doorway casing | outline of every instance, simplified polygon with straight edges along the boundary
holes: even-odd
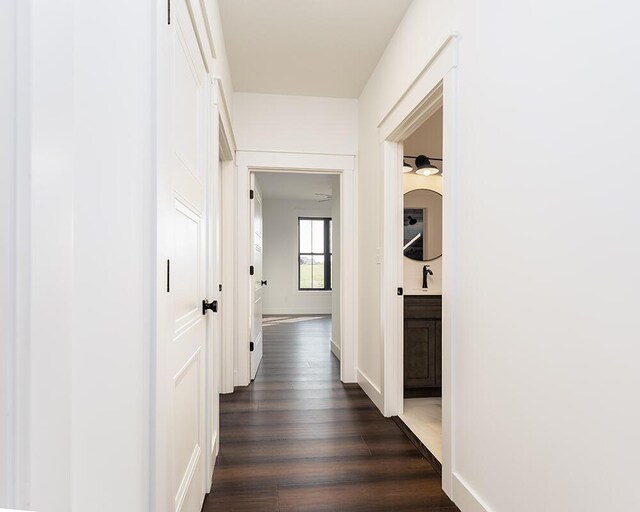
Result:
[[[443,271],[442,281],[443,301],[442,321],[443,325],[442,338],[442,480],[443,490],[453,499],[455,494],[453,467],[453,417],[452,413],[454,333],[453,326],[455,287],[454,270],[456,255],[456,193],[459,176],[456,154],[456,94],[457,36],[453,34],[446,38],[415,79],[379,123],[379,143],[383,146],[384,206],[384,224],[381,316],[383,320],[384,358],[384,416],[396,416],[402,413],[404,396],[403,381],[403,297],[397,294],[397,289],[403,286],[402,220],[403,216],[403,183],[402,179],[403,142],[439,108],[443,108]]]
[[[237,174],[237,187],[235,217],[236,245],[237,258],[235,316],[236,320],[234,386],[247,386],[250,382],[250,282],[250,201],[249,194],[251,173],[280,172],[336,174],[340,177],[341,199],[341,253],[342,259],[340,308],[341,312],[341,382],[357,382],[357,322],[358,308],[356,256],[357,252],[357,233],[355,156],[300,153],[236,151]],[[234,339],[224,339],[228,351]]]

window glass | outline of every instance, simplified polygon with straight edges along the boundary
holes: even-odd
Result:
[[[312,233],[312,252],[315,254],[324,253],[324,220],[313,220]]]
[[[332,259],[331,250],[331,218],[299,218],[299,245],[298,249],[299,265],[298,271],[299,279],[298,285],[300,290],[331,290],[331,263]]]
[[[312,256],[308,255],[300,255],[299,279],[300,278],[299,288],[303,289],[307,289],[312,288],[313,279],[312,278]]]
[[[312,253],[312,246],[311,242],[312,236],[312,221],[305,219],[300,219],[299,223],[300,225],[300,253]]]
[[[325,276],[324,274],[325,270],[324,265],[325,260],[324,256],[313,256],[313,279],[312,288],[317,289],[325,289],[324,281]]]

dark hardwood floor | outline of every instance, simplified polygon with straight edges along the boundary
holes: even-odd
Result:
[[[259,512],[284,511],[458,511],[441,489],[440,477],[390,418],[385,418],[357,385],[342,385],[339,379],[339,363],[330,351],[331,317],[265,317],[264,334],[264,357],[255,381],[247,388],[237,388],[233,394],[221,396],[221,444],[213,479],[213,489],[206,499],[202,511],[254,511]]]

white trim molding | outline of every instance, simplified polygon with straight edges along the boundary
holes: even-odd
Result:
[[[221,139],[220,144],[221,155],[223,156],[223,160],[232,160],[237,146],[233,129],[228,99],[224,89],[223,80],[219,77],[215,77],[217,103],[220,116],[220,135]]]
[[[384,291],[381,295],[381,314],[384,344],[383,345],[384,369],[383,382],[384,398],[382,411],[386,417],[403,414],[403,324],[403,297],[397,294],[397,287],[403,287],[403,269],[402,252],[398,250],[403,244],[402,218],[403,214],[403,202],[402,173],[398,171],[402,167],[403,153],[403,143],[383,141],[384,165],[383,185],[385,192],[383,230],[383,257],[382,280]]]
[[[477,496],[466,482],[458,474],[454,473],[452,477],[453,497],[454,495],[456,505],[464,512],[493,512],[493,510]]]
[[[287,308],[263,308],[263,315],[331,315],[331,308],[323,308],[319,310],[318,308],[308,307],[297,308],[293,307],[289,307]]]
[[[372,401],[378,408],[379,410],[383,410],[384,401],[383,394],[379,387],[376,386],[370,378],[359,369],[357,371],[357,382],[358,384]]]
[[[221,163],[222,189],[220,209],[222,220],[220,238],[222,246],[221,257],[220,282],[223,287],[220,305],[220,313],[222,324],[222,328],[220,344],[220,394],[232,393],[234,389],[235,359],[233,343],[235,332],[235,287],[236,272],[235,223],[236,169],[234,160],[236,147],[227,101],[224,95],[222,80],[215,77],[215,101],[218,117],[218,156]]]
[[[338,360],[342,359],[341,358],[341,350],[339,346],[331,339],[331,351]]]
[[[457,66],[458,52],[457,46],[458,42],[458,34],[454,32],[448,35],[433,54],[425,63],[422,69],[413,81],[379,122],[378,128],[392,131],[399,127],[424,100],[427,96],[423,95],[425,91],[431,92],[449,71]],[[382,132],[383,139],[390,139],[390,132]]]
[[[356,364],[357,350],[357,309],[358,305],[357,282],[357,227],[356,216],[357,194],[355,178],[355,156],[318,154],[248,151],[237,151],[237,179],[235,221],[237,268],[236,299],[236,335],[235,339],[236,369],[234,381],[235,386],[247,386],[250,382],[249,322],[250,316],[250,280],[249,276],[250,254],[250,204],[249,200],[250,176],[252,172],[303,172],[336,174],[340,176],[341,196],[341,243],[342,257],[341,288],[341,382],[357,382]]]

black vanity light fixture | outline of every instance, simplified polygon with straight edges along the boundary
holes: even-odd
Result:
[[[406,160],[403,161],[403,173],[407,173],[414,172],[419,175],[426,176],[434,175],[440,173],[440,170],[432,164],[431,165],[431,160],[442,161],[440,158],[428,157],[424,155],[417,156],[405,156],[404,159],[415,159],[415,172],[411,165],[407,164]]]

